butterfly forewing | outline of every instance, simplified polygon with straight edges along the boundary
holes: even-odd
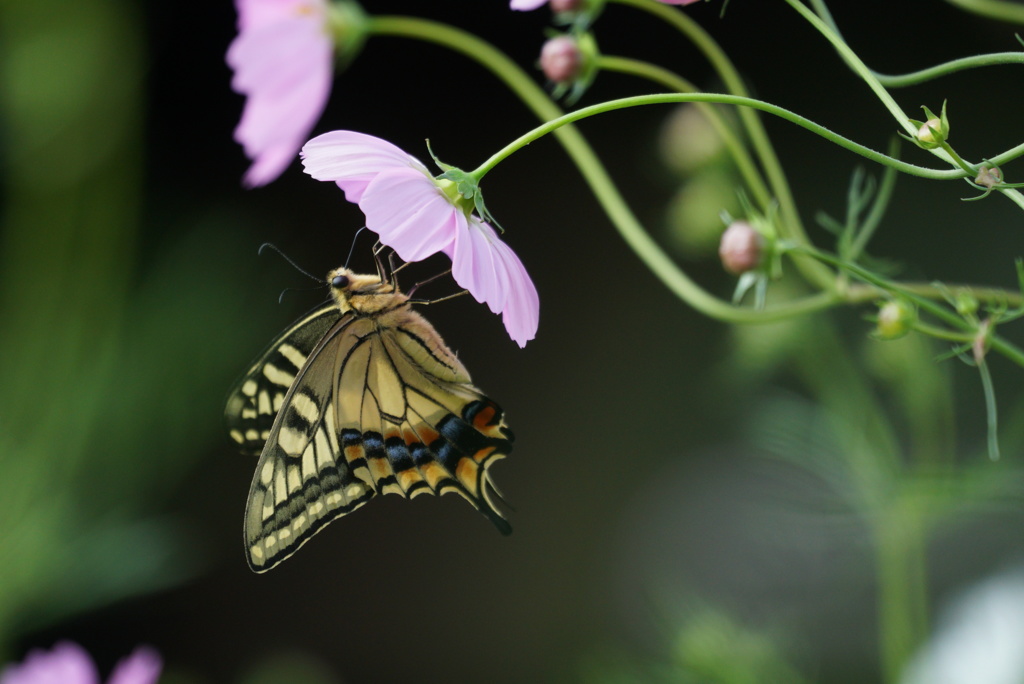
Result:
[[[225,415],[230,437],[243,452],[258,455],[263,449],[277,414],[291,385],[314,348],[342,315],[338,307],[332,303],[312,311],[296,322],[269,345],[228,396]]]
[[[271,407],[279,393],[277,416],[269,429],[250,492],[245,519],[245,543],[250,566],[257,571],[269,569],[288,556],[330,521],[354,510],[379,493],[396,493],[408,498],[424,493],[442,494],[453,490],[467,499],[507,535],[511,528],[494,506],[487,466],[510,452],[512,439],[499,407],[472,385],[465,369],[426,320],[412,310],[403,295],[389,295],[396,301],[393,307],[378,306],[368,313],[331,306],[314,312],[280,338],[253,367],[229,401],[260,418],[261,392],[266,389]],[[276,380],[285,377],[264,370],[268,365],[279,371],[284,343],[303,353],[302,368],[284,368],[293,378],[286,390]],[[228,423],[245,437],[253,427],[239,417]],[[258,441],[243,439],[243,447]]]

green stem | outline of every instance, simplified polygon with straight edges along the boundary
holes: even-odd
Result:
[[[987,422],[987,443],[989,456],[992,461],[999,460],[998,428],[997,409],[994,387],[990,372],[985,359],[981,358],[977,364],[982,384],[985,399]]]
[[[976,171],[974,167],[963,160],[957,152],[950,146],[948,142],[943,141],[940,145],[943,150],[951,157],[955,164],[961,168],[968,176],[973,175]]]
[[[734,105],[744,108],[757,109],[794,123],[842,147],[871,160],[911,175],[938,180],[962,179],[969,174],[959,169],[940,170],[909,164],[855,142],[797,114],[773,104],[746,97],[714,93],[683,93],[679,94],[660,94],[636,96],[607,101],[577,110],[552,119],[521,136],[494,154],[471,173],[479,179],[505,158],[526,145],[572,122],[619,109],[648,105],[689,102],[708,102]]]
[[[761,121],[755,112],[741,108],[739,114],[774,195],[779,204],[782,236],[800,243],[810,244],[784,171]],[[672,7],[650,0],[610,0],[650,13],[673,27],[689,39],[692,43],[707,59],[724,84],[727,91],[734,95],[748,97],[749,93],[736,69],[725,52],[704,29],[684,12]],[[797,260],[796,265],[811,282],[823,288],[831,286],[833,275],[812,261]]]
[[[798,301],[759,311],[734,306],[710,294],[688,277],[644,230],[591,148],[574,127],[563,127],[552,130],[575,163],[620,234],[637,255],[672,292],[702,313],[726,322],[747,323],[767,323],[826,309],[837,305],[840,300],[832,292],[823,292]],[[558,119],[563,113],[532,80],[509,58],[489,44],[472,34],[444,24],[414,17],[379,16],[371,18],[368,29],[374,34],[418,39],[442,45],[483,65],[510,87],[541,120]]]
[[[951,4],[967,11],[993,19],[1015,23],[1024,24],[1024,6],[1016,2],[1007,2],[1000,0],[946,0]]]
[[[974,335],[969,333],[952,331],[925,323],[926,322],[918,321],[913,324],[913,329],[918,332],[937,339],[962,343],[968,343],[973,341]]]
[[[973,56],[956,59],[925,69],[905,74],[890,75],[872,71],[881,84],[890,88],[899,88],[915,85],[960,71],[971,69],[996,65],[1024,63],[1024,52],[1001,52]]]
[[[697,103],[697,106],[711,124],[729,152],[746,184],[751,191],[762,212],[767,213],[772,201],[772,196],[742,141],[738,137],[732,127],[713,106],[707,103]],[[623,57],[602,55],[597,62],[600,69],[633,75],[652,81],[674,91],[681,93],[698,92],[699,88],[685,79],[671,71],[650,63]]]
[[[900,295],[912,301],[920,308],[950,325],[965,331],[972,338],[979,333],[979,326],[936,304],[925,295],[920,293],[921,287],[912,288],[902,284],[889,282],[859,266],[841,260],[833,256],[815,249],[793,245],[792,249],[821,260],[830,265],[847,272],[882,291]],[[990,349],[1001,354],[1019,366],[1024,367],[1024,350],[1001,337],[993,335],[990,338]],[[930,286],[930,295],[938,299],[942,293],[941,289]],[[854,302],[853,296],[848,293],[843,296],[845,302]],[[991,293],[1004,294],[997,290],[987,290]],[[1004,300],[996,300],[998,304]]]
[[[871,70],[871,72],[884,87],[899,88],[918,84],[963,70],[987,66],[1018,63],[1024,63],[1024,52],[1002,52],[979,55],[952,60],[948,62],[908,74],[890,75]],[[842,37],[838,27],[831,14],[824,0],[809,0],[816,13],[838,37]]]
[[[894,684],[900,680],[906,663],[924,638],[927,623],[926,572],[924,527],[919,513],[905,494],[898,494],[881,513],[874,526],[879,584],[878,604],[879,620],[879,636],[884,681]]]

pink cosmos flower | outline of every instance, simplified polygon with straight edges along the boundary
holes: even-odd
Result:
[[[59,642],[48,652],[37,650],[31,651],[22,663],[6,667],[0,674],[0,684],[98,684],[99,678],[95,665],[86,651],[76,644],[69,642]],[[161,668],[160,656],[153,650],[146,647],[139,647],[128,657],[118,662],[107,684],[156,684]]]
[[[253,162],[242,180],[247,187],[261,186],[276,179],[294,158],[324,110],[331,89],[333,44],[327,21],[327,0],[235,0],[238,17],[238,35],[227,50],[226,61],[234,71],[232,89],[247,96],[241,119],[233,135]]]
[[[501,313],[509,335],[521,348],[535,336],[539,320],[539,298],[535,287],[519,258],[500,238],[488,223],[455,203],[460,200],[451,181],[435,179],[422,162],[390,143],[376,137],[352,131],[334,131],[314,138],[303,146],[301,154],[306,172],[316,179],[334,181],[344,191],[347,200],[358,204],[365,215],[367,227],[378,235],[381,242],[390,247],[405,261],[418,261],[441,251],[451,257],[453,279],[480,302],[487,304],[493,313]]]

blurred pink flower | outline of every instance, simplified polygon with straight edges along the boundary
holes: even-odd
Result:
[[[233,135],[253,162],[242,180],[247,187],[264,185],[276,179],[294,158],[324,110],[331,89],[333,44],[328,25],[326,0],[235,0],[238,17],[238,35],[227,50],[226,61],[233,70],[232,88],[247,97],[241,119]]]
[[[376,137],[352,131],[334,131],[314,138],[303,146],[301,154],[306,173],[319,180],[334,181],[344,191],[347,200],[358,204],[365,215],[367,227],[378,235],[382,244],[389,246],[405,261],[419,261],[441,251],[451,257],[453,279],[493,312],[502,314],[504,324],[511,338],[522,347],[535,336],[539,321],[539,298],[535,287],[519,258],[500,238],[489,224],[456,202],[466,201],[457,194],[451,181],[435,179],[422,162],[390,143]]]
[[[60,642],[50,651],[32,650],[21,664],[7,666],[0,674],[0,684],[98,684],[99,678],[95,665],[86,651],[76,644],[69,642]],[[140,646],[128,657],[118,662],[107,684],[155,684],[160,673],[161,663],[159,655],[152,649]]]
[[[527,11],[533,10],[538,8],[549,2],[549,0],[511,0],[510,7],[512,10]],[[694,3],[701,0],[658,0],[665,4],[685,5]]]

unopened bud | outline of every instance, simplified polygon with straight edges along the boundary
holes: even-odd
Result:
[[[763,235],[745,221],[734,221],[722,234],[719,250],[719,254],[724,268],[729,272],[735,275],[740,275],[756,268],[760,263],[765,241]]]
[[[890,300],[881,307],[878,314],[875,335],[878,339],[893,340],[902,337],[910,331],[916,319],[916,313],[912,306],[902,300]]]
[[[544,45],[541,52],[540,63],[545,76],[554,83],[569,83],[575,81],[582,71],[583,57],[577,41],[568,35],[562,35],[548,40]]]
[[[940,143],[945,139],[941,129],[941,120],[937,118],[930,119],[920,126],[917,135],[919,141],[926,144],[933,145]]]
[[[550,0],[550,9],[555,13],[574,12],[583,9],[585,4],[584,0]]]

